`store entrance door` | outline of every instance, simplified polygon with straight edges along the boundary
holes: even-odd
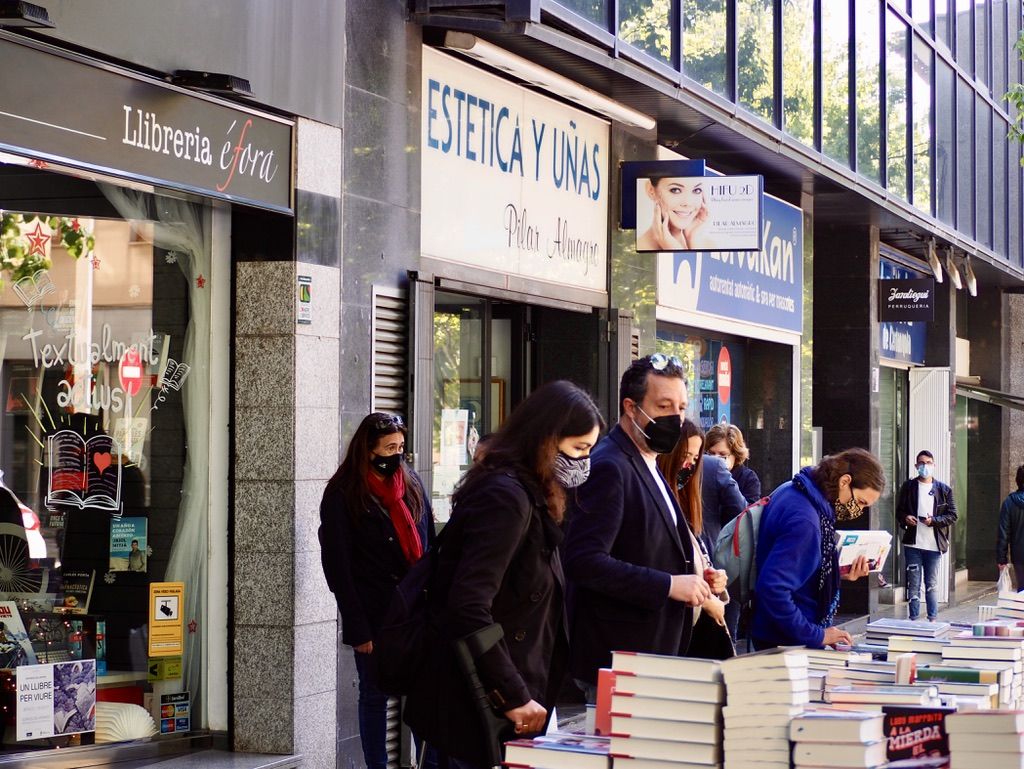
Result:
[[[598,315],[504,301],[438,290],[434,295],[433,332],[433,402],[431,492],[435,518],[442,523],[450,516],[450,499],[457,484],[471,462],[481,439],[499,430],[511,411],[538,386],[556,379],[569,379],[598,397],[600,336]]]
[[[890,532],[894,540],[891,554],[879,578],[879,583],[882,590],[880,600],[887,603],[894,603],[902,598],[902,588],[904,584],[901,531],[896,522],[895,509],[896,498],[901,484],[910,476],[907,442],[908,438],[908,421],[907,406],[909,383],[908,370],[883,366],[880,370],[879,385],[880,458],[887,477],[890,481],[876,506],[879,512],[879,528]]]

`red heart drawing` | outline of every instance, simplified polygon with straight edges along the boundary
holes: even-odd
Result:
[[[93,462],[101,474],[111,465],[112,461],[111,455],[109,452],[105,453],[100,453],[98,452],[93,455]]]

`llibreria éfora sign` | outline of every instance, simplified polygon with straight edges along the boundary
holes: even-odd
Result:
[[[0,78],[0,150],[31,157],[43,166],[48,162],[189,190],[204,195],[282,211],[291,211],[292,122],[193,94],[154,79],[117,72],[67,55],[43,45],[0,37],[0,71],[18,75]]]

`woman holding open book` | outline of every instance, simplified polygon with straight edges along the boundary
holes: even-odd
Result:
[[[760,519],[756,552],[757,575],[751,636],[758,649],[787,645],[803,645],[814,648],[852,642],[849,633],[833,625],[839,601],[840,578],[835,523],[855,518],[877,501],[885,487],[884,471],[878,460],[865,449],[853,448],[825,458],[816,466],[803,468],[791,481],[785,483],[774,492]],[[854,580],[867,575],[869,567],[866,558],[862,556],[854,561],[850,571],[843,579]]]

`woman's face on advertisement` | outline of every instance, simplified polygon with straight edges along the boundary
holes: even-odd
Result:
[[[668,216],[670,224],[677,229],[681,229],[691,223],[704,204],[703,182],[684,178],[664,178],[652,183],[648,181],[648,195],[655,203],[660,204],[663,214]]]

